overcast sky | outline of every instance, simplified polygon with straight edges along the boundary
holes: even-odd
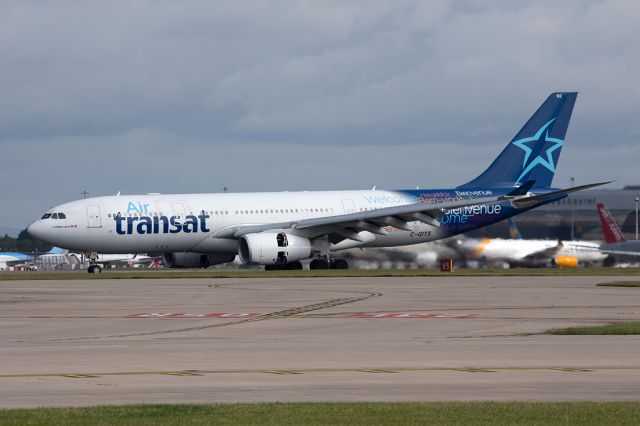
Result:
[[[572,175],[578,183],[616,179],[616,186],[640,182],[637,172],[640,154],[640,1],[496,1],[233,1],[129,1],[30,1],[0,2],[0,179],[2,186],[0,226],[23,228],[50,206],[79,198],[82,190],[98,195],[158,192],[220,192],[224,186],[236,191],[384,188],[451,187],[466,182],[484,170],[551,91],[580,91],[554,183],[566,187]]]

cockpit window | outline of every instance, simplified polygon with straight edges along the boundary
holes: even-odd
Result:
[[[45,214],[40,218],[43,219],[47,219],[51,217],[51,214],[47,213]]]
[[[58,213],[58,218],[61,219],[66,219],[66,215],[63,213]]]
[[[51,216],[52,219],[58,219],[58,213],[53,213]]]

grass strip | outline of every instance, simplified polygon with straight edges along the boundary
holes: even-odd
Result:
[[[89,274],[83,270],[56,272],[0,272],[0,281],[21,280],[58,280],[87,279],[160,279],[183,278],[271,278],[354,277],[440,277],[463,276],[636,276],[640,275],[640,268],[613,268],[595,267],[593,268],[540,268],[536,269],[526,268],[498,269],[458,269],[453,272],[441,272],[436,269],[386,269],[364,270],[353,269],[345,270],[308,270],[286,271],[242,270],[184,270],[180,271],[172,270],[105,270],[99,274]]]
[[[580,327],[558,328],[548,330],[547,333],[557,335],[640,335],[640,322],[622,322],[601,326],[590,326]]]
[[[0,410],[0,425],[47,425],[54,424],[91,426],[96,425],[200,425],[204,424],[227,425],[394,425],[514,425],[637,425],[640,421],[640,402],[595,403],[591,402],[561,403],[536,403],[520,402],[512,403],[490,402],[447,402],[443,403],[298,403],[157,405],[106,406],[82,408],[48,408]]]

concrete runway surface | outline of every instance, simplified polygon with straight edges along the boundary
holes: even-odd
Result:
[[[595,325],[624,320],[640,320],[640,288],[597,287],[595,283],[625,279],[620,277],[440,277],[414,278],[200,279],[39,281],[0,281],[0,407],[74,406],[102,404],[297,401],[448,401],[452,400],[603,401],[640,400],[640,338],[636,336],[555,336],[540,334],[548,328],[576,325]]]

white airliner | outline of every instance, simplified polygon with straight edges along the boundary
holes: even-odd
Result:
[[[265,265],[265,269],[302,269],[300,260],[312,259],[310,268],[348,268],[344,260],[331,258],[332,253],[348,248],[401,246],[437,240],[491,224],[564,197],[568,193],[604,184],[600,183],[559,190],[550,188],[577,93],[552,93],[491,165],[478,177],[453,189],[387,191],[383,190],[310,192],[143,195],[97,197],[66,203],[53,208],[29,226],[28,231],[34,237],[70,250],[90,253],[94,259],[97,253],[165,253],[165,264],[170,267],[201,267],[233,261],[237,254],[243,263]],[[99,264],[91,264],[88,272],[100,272]]]
[[[608,256],[599,249],[600,244],[596,242],[584,241],[525,240],[497,239],[486,238],[481,240],[473,239],[465,239],[457,241],[457,249],[471,259],[480,259],[489,264],[503,264],[512,267],[523,267],[550,266],[573,267],[589,265],[604,261]]]
[[[107,254],[97,253],[94,260],[96,264],[107,266],[118,266],[131,267],[135,265],[149,265],[157,258],[143,254]],[[77,253],[70,253],[69,256],[73,258],[75,263],[84,263],[84,255]]]
[[[33,261],[53,256],[57,256],[61,255],[63,251],[57,247],[53,247],[48,253],[31,253],[31,254],[16,252],[0,252],[0,271],[6,271],[21,265],[31,265]]]
[[[23,264],[33,259],[33,256],[28,255],[23,253],[9,252],[0,252],[0,271],[4,271],[8,270],[18,264]]]
[[[603,252],[612,255],[616,259],[623,259],[637,261],[640,254],[640,240],[627,240],[609,210],[604,203],[600,202],[597,205],[598,213],[605,242],[599,247]]]

